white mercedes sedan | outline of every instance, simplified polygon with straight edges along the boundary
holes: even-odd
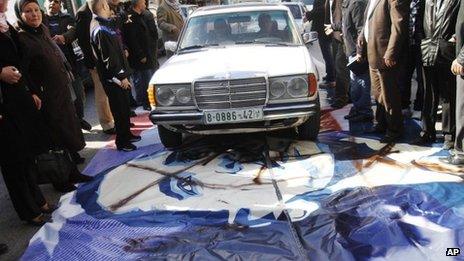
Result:
[[[183,29],[178,42],[166,42],[166,49],[175,53],[152,77],[148,91],[152,110],[149,117],[152,122],[157,125],[161,142],[169,149],[182,145],[182,133],[190,133],[204,135],[271,131],[293,127],[298,133],[299,138],[306,140],[315,140],[319,132],[320,114],[316,68],[305,44],[318,39],[316,35],[308,34],[299,34],[294,20],[288,8],[282,5],[262,4],[239,4],[241,5],[213,6],[197,9],[188,19]]]

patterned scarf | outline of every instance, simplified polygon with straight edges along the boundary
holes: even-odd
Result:
[[[8,32],[9,28],[7,21],[6,15],[4,13],[0,13],[0,32],[2,33],[4,33]]]

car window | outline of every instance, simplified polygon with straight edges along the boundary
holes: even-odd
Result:
[[[286,5],[290,10],[295,20],[296,19],[302,19],[302,16],[301,11],[299,5]]]
[[[303,3],[306,5],[313,5],[314,4],[314,0],[303,0]]]
[[[180,42],[180,49],[197,46],[214,45],[254,44],[265,43],[296,44],[301,44],[297,32],[292,23],[287,11],[279,10],[274,11],[268,11],[238,12],[194,17],[190,19]]]

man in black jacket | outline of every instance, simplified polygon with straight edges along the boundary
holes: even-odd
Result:
[[[421,136],[413,143],[418,144],[425,144],[434,142],[436,138],[435,124],[437,119],[437,109],[440,102],[442,106],[442,131],[445,139],[443,149],[451,149],[454,145],[455,123],[456,78],[450,71],[451,64],[455,57],[456,40],[455,39],[455,26],[457,19],[459,4],[460,0],[456,0],[442,1],[426,0],[424,18],[424,38],[421,43],[422,53],[422,57],[425,83],[424,90],[424,100],[422,112],[422,129]]]
[[[344,117],[348,119],[352,122],[371,122],[373,119],[373,114],[371,106],[370,80],[368,68],[365,60],[360,62],[365,66],[362,70],[350,71],[350,94],[353,105],[349,114]],[[356,58],[357,46],[356,48],[358,36],[361,32],[364,25],[364,14],[366,7],[366,0],[344,0],[342,4],[342,33],[344,41],[346,55],[350,61],[357,63]]]
[[[130,66],[134,70],[133,79],[136,96],[136,101],[146,110],[150,111],[151,107],[148,100],[147,89],[151,78],[155,71],[156,65],[156,49],[151,48],[156,44],[157,38],[153,38],[146,20],[144,14],[146,10],[146,4],[145,0],[133,0],[131,3],[131,8],[128,13],[128,18],[123,27],[124,40],[129,52],[128,59]]]
[[[453,74],[457,76],[456,115],[456,136],[455,141],[453,154],[447,158],[443,159],[443,161],[449,164],[458,165],[464,165],[464,1],[461,1],[456,25],[456,59],[452,63],[451,70]]]
[[[140,136],[135,136],[130,132],[129,103],[127,96],[127,92],[131,87],[128,79],[129,75],[129,67],[117,33],[113,19],[111,19],[112,13],[106,0],[89,0],[89,7],[96,16],[92,22],[91,27],[91,40],[92,48],[96,56],[96,67],[105,90],[108,96],[112,113],[115,120],[116,134],[116,145],[118,150],[127,151],[132,151],[137,149],[133,142],[140,140]]]
[[[76,34],[78,41],[78,43],[84,55],[84,63],[90,73],[93,82],[95,95],[95,104],[98,117],[104,133],[109,134],[113,134],[115,133],[113,116],[112,116],[107,96],[105,92],[95,67],[96,63],[90,42],[90,25],[92,18],[92,14],[87,3],[81,6],[76,14]]]
[[[76,40],[75,27],[75,21],[70,15],[61,12],[61,0],[47,0],[44,4],[47,10],[46,17],[46,24],[49,29],[52,38],[60,48],[71,66],[74,79],[72,83],[76,98],[74,102],[76,110],[82,129],[90,131],[92,127],[88,122],[84,120],[84,111],[85,95],[81,77],[77,62],[77,56],[75,55],[72,43]]]

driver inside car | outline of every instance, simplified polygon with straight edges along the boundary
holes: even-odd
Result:
[[[258,35],[260,37],[278,37],[277,22],[272,20],[270,15],[265,13],[264,14],[260,14],[258,18],[258,24],[260,28]]]
[[[226,21],[226,20],[222,18],[219,18],[214,21],[214,28],[210,33],[209,39],[208,43],[219,43],[217,44],[224,42],[231,41],[231,30],[230,26]]]

